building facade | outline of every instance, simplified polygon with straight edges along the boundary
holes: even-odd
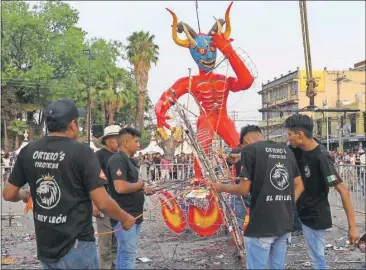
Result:
[[[362,136],[362,141],[365,142],[365,132],[363,112],[365,111],[365,77],[366,73],[361,63],[355,64],[355,69],[351,69],[347,71],[329,71],[326,69],[313,71],[313,75],[318,85],[316,89],[317,94],[314,100],[315,106],[322,108],[335,108],[339,98],[341,108],[357,108],[362,111],[351,117],[347,113],[343,127],[352,126],[352,132],[347,132],[348,136]],[[298,69],[297,70],[281,76],[262,85],[262,89],[258,92],[262,97],[262,108],[258,111],[262,112],[262,119],[259,124],[263,131],[271,140],[280,141],[286,141],[287,133],[283,126],[284,120],[293,113],[280,110],[302,109],[309,105],[309,99],[306,95],[306,71]],[[338,137],[338,119],[342,117],[336,113],[329,113],[328,118],[328,128],[330,132],[329,137]],[[323,115],[319,113],[307,112],[307,114],[314,119],[315,123],[321,125],[318,132],[320,137],[323,136],[323,130],[326,130],[326,121]],[[263,112],[264,108],[272,108],[277,109],[281,112]],[[339,95],[338,95],[336,78],[344,78],[339,85]],[[344,143],[347,143],[345,138]]]

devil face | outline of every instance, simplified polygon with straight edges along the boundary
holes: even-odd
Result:
[[[196,41],[197,46],[189,48],[192,56],[194,60],[199,67],[201,69],[207,72],[211,71],[214,68],[216,60],[217,53],[217,49],[214,47],[210,45],[212,41],[210,36],[198,36],[194,38],[195,43]]]

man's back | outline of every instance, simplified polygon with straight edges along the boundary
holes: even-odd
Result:
[[[245,146],[242,151],[242,158],[241,163],[243,167],[242,174],[245,169],[245,175],[252,181],[251,190],[251,203],[250,222],[245,232],[245,236],[254,237],[269,237],[282,235],[293,230],[293,214],[294,192],[294,178],[300,175],[293,153],[287,146],[278,143],[262,141]]]
[[[63,257],[75,243],[76,240],[85,241],[95,241],[92,223],[92,209],[89,191],[103,185],[102,181],[98,179],[100,169],[98,161],[91,148],[66,137],[47,136],[28,144],[20,153],[9,182],[20,187],[29,182],[33,203],[35,229],[37,238],[38,258],[44,262],[54,262]]]
[[[333,181],[333,175],[337,175],[335,178],[339,178],[335,170],[333,164],[332,158],[327,150],[323,145],[319,144],[316,148],[310,151],[301,151],[301,155],[298,155],[297,160],[302,176],[305,189],[297,202],[297,207],[300,219],[307,226],[314,229],[326,229],[332,226],[330,206],[328,199],[329,187],[333,183],[337,183],[341,180]]]

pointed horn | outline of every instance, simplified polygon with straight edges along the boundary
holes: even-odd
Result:
[[[216,21],[217,26],[218,30],[217,28],[217,34],[220,35],[221,35],[222,31],[222,25],[219,20],[214,17],[214,18]]]
[[[197,43],[196,42],[191,35],[188,30],[185,24],[185,23],[182,22],[183,29],[187,37],[190,42],[190,45],[193,47],[197,47]]]
[[[172,33],[172,37],[175,43],[179,46],[189,48],[190,44],[190,42],[187,38],[187,40],[183,40],[179,38],[177,33],[178,29],[177,24],[178,26],[178,20],[176,14],[172,11],[167,8],[167,9],[171,14],[173,17]]]
[[[207,35],[211,36],[213,31],[214,32],[216,32],[214,33],[218,32],[218,28],[217,19],[214,17],[216,21],[215,23],[210,30]],[[225,25],[225,21],[222,19],[218,19],[218,21],[219,21],[221,25],[221,30],[223,25],[224,26]]]
[[[225,38],[228,39],[231,33],[231,28],[230,15],[229,15],[231,7],[233,3],[232,1],[226,11],[225,16],[226,28],[224,34]]]

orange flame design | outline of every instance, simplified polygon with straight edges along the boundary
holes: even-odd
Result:
[[[214,235],[219,229],[223,223],[223,218],[222,211],[214,197],[211,195],[208,196],[209,202],[209,206],[208,210],[200,209],[193,205],[188,206],[188,223],[190,228],[200,236],[207,237]]]
[[[164,191],[160,194],[164,197],[170,202],[171,206],[164,200],[160,198],[160,200],[162,212],[163,217],[168,228],[175,233],[179,234],[184,232],[187,224],[183,210],[179,206],[174,198],[169,192]]]
[[[33,204],[32,197],[29,197],[28,201],[27,201],[25,206],[24,211],[25,214],[32,210],[33,210]]]

